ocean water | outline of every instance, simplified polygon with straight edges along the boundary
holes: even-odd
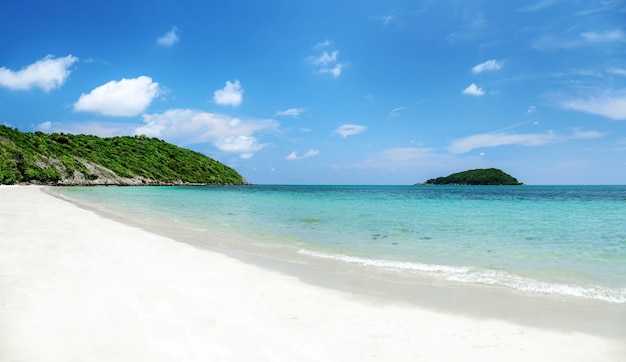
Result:
[[[256,186],[222,187],[55,187],[53,191],[69,199],[137,215],[141,214],[177,222],[185,227],[218,230],[240,235],[256,243],[289,247],[310,258],[332,259],[341,262],[465,283],[492,284],[534,293],[563,295],[626,304],[626,186],[313,186]]]

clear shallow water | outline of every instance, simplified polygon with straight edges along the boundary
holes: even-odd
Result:
[[[310,257],[329,259],[462,282],[495,284],[532,292],[576,296],[626,304],[626,186],[525,186],[521,187],[485,186],[244,186],[240,187],[74,187],[54,189],[66,197],[121,209],[126,212],[147,214],[173,220],[180,220],[193,227],[221,229],[255,238],[255,242],[287,245]]]

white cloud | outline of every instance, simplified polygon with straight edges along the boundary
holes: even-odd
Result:
[[[620,68],[610,68],[608,71],[611,73],[619,75],[626,76],[626,69]]]
[[[313,46],[313,49],[318,50],[327,47],[331,45],[331,42],[329,40],[325,40]]]
[[[503,66],[504,63],[501,61],[493,60],[489,60],[475,66],[472,68],[472,72],[477,74],[480,73],[487,71],[495,71],[500,70]]]
[[[494,147],[506,145],[514,145],[535,146],[545,144],[555,139],[555,135],[550,132],[540,134],[508,134],[504,133],[482,134],[474,135],[456,140],[449,146],[448,150],[453,153],[465,153],[477,148]]]
[[[340,134],[343,138],[345,138],[352,135],[356,135],[365,131],[367,127],[360,125],[344,124],[336,129],[335,132],[336,133]]]
[[[580,33],[576,38],[563,36],[545,35],[533,42],[532,46],[539,50],[550,51],[565,49],[569,49],[587,46],[601,45],[612,42],[626,42],[626,35],[620,28],[603,32],[594,32],[596,31]]]
[[[294,151],[287,156],[286,159],[289,160],[298,160],[307,158],[318,155],[319,154],[319,150],[315,149],[309,149],[309,150],[302,155],[303,156],[298,156],[297,151]]]
[[[401,107],[397,107],[392,109],[389,114],[389,117],[395,117],[400,115],[400,114],[407,108],[403,106]]]
[[[625,36],[624,32],[620,29],[615,29],[617,30],[612,30],[604,32],[586,32],[581,34],[581,38],[586,42],[594,43],[603,42],[621,41],[625,40]]]
[[[214,101],[216,104],[237,107],[242,103],[243,95],[244,90],[241,87],[239,80],[235,80],[234,84],[233,82],[227,81],[225,87],[221,89],[214,92]]]
[[[46,132],[50,130],[52,128],[52,124],[53,123],[50,121],[45,122],[41,123],[36,127],[38,131]]]
[[[524,12],[531,12],[543,10],[545,8],[555,3],[557,1],[555,0],[541,0],[537,2],[520,9],[517,11]]]
[[[599,115],[614,120],[626,120],[626,91],[616,92],[608,91],[601,95],[585,99],[576,99],[564,102],[561,103],[561,106],[566,109]]]
[[[262,149],[268,145],[259,144],[257,139],[252,136],[227,136],[223,137],[220,137],[213,142],[215,146],[219,148],[222,152],[239,153],[241,158],[246,159],[252,157],[253,153]]]
[[[296,118],[300,116],[304,111],[304,109],[302,108],[290,108],[285,110],[276,112],[275,116],[288,116]]]
[[[371,156],[355,165],[356,168],[366,170],[370,172],[373,170],[380,170],[386,173],[392,170],[396,171],[403,170],[409,170],[430,169],[437,169],[444,165],[449,165],[454,163],[454,159],[448,154],[436,153],[434,149],[414,147],[397,147],[383,150],[380,152]]]
[[[527,111],[527,114],[532,114],[536,113],[536,107],[533,105],[529,106],[529,107]]]
[[[581,128],[576,128],[574,129],[573,129],[571,134],[567,136],[565,136],[565,139],[590,139],[601,138],[605,136],[606,134],[602,132],[596,131],[583,131],[579,129]]]
[[[318,66],[328,66],[328,65],[336,63],[337,61],[339,51],[333,51],[333,52],[329,54],[328,52],[324,51],[320,56],[316,57],[310,57],[309,60],[311,64]]]
[[[604,133],[593,131],[582,131],[579,129],[575,129],[568,135],[560,136],[551,131],[543,133],[529,134],[513,134],[500,132],[498,133],[478,134],[456,140],[452,142],[448,149],[451,153],[466,153],[477,148],[495,147],[507,145],[538,146],[554,142],[565,141],[575,139],[590,139],[603,137]]]
[[[314,56],[310,56],[305,60],[314,67],[316,73],[321,74],[329,74],[336,78],[340,76],[345,65],[345,64],[339,62],[338,58],[339,54],[338,50],[331,51],[333,52],[323,51],[320,55]],[[317,44],[313,48],[317,50],[324,48],[330,45],[330,41],[326,40],[326,41]]]
[[[322,68],[318,70],[319,75],[320,74],[330,74],[335,78],[339,77],[341,74],[343,68],[343,64],[336,64],[334,67],[330,68]]]
[[[125,78],[119,81],[111,81],[94,89],[88,94],[82,94],[74,105],[74,110],[91,112],[109,116],[116,116],[131,117],[141,114],[149,106],[152,100],[159,94],[158,83],[152,81],[151,77],[141,76],[137,78],[127,79]]]
[[[475,96],[482,96],[486,93],[485,92],[482,88],[478,87],[475,83],[472,83],[466,88],[462,91],[463,94]]]
[[[221,151],[231,153],[239,153],[241,158],[248,158],[268,145],[260,143],[257,134],[274,130],[279,126],[274,120],[242,120],[223,115],[187,109],[173,109],[159,114],[143,114],[145,125],[136,129],[134,134],[144,134],[151,137],[157,137],[179,145],[197,144],[210,142]]]
[[[395,20],[395,17],[392,15],[388,15],[384,16],[377,17],[382,21],[383,25],[387,26],[388,25]]]
[[[157,43],[160,45],[164,46],[169,47],[179,42],[180,39],[177,33],[178,32],[178,28],[174,26],[171,30],[167,32],[161,37],[157,39]]]
[[[39,88],[46,92],[48,92],[61,86],[65,81],[71,72],[71,67],[74,63],[78,62],[78,58],[71,55],[61,58],[57,58],[49,55],[44,58],[18,71],[13,71],[4,67],[0,67],[0,85],[13,90],[28,90],[34,88]]]

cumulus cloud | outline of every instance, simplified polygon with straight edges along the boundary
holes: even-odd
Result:
[[[46,57],[31,64],[18,71],[13,71],[4,67],[0,67],[0,85],[13,90],[28,90],[34,88],[39,88],[46,92],[48,92],[61,86],[70,74],[72,65],[78,62],[78,58],[71,55],[61,58],[54,58],[51,54]]]
[[[488,71],[495,71],[500,70],[503,66],[503,62],[501,61],[493,60],[489,60],[475,66],[472,68],[472,72],[476,74]]]
[[[171,30],[165,33],[164,35],[157,39],[157,43],[162,46],[169,47],[179,42],[180,39],[177,33],[178,32],[178,28],[174,26]]]
[[[585,99],[576,99],[563,102],[560,104],[563,108],[602,116],[614,120],[626,120],[626,91],[616,92],[608,91],[598,96]]]
[[[132,117],[141,114],[149,106],[152,101],[159,93],[158,83],[152,81],[151,77],[143,76],[139,76],[141,77],[128,79],[125,78],[119,81],[111,81],[94,89],[88,94],[82,94],[74,105],[74,110],[79,111],[83,111],[96,113],[108,116]]]
[[[312,65],[316,73],[321,74],[329,74],[336,78],[340,76],[344,68],[345,64],[339,62],[338,58],[339,56],[339,50],[335,50],[330,52],[324,51],[318,55],[310,56],[307,58],[307,62]],[[331,44],[327,39],[326,41],[319,43],[312,48],[318,50],[327,47]]]
[[[345,138],[349,136],[354,135],[361,133],[365,131],[367,127],[361,125],[345,124],[337,128],[334,132],[338,134]]]
[[[478,87],[475,83],[472,83],[466,88],[462,91],[463,94],[475,96],[482,96],[486,93],[485,92],[482,88]]]
[[[574,129],[570,134],[561,136],[551,131],[543,133],[527,134],[514,134],[501,132],[484,134],[479,134],[455,140],[451,144],[448,148],[450,152],[459,154],[468,152],[477,148],[495,147],[507,145],[536,146],[542,145],[550,143],[578,139],[590,139],[603,137],[605,134],[597,131],[582,131],[579,129]]]
[[[337,61],[339,51],[334,51],[331,53],[324,51],[321,55],[317,56],[318,57],[313,56],[309,58],[310,63],[317,66],[321,66],[323,67],[332,64],[336,63]]]
[[[305,152],[302,156],[298,156],[297,151],[294,151],[287,156],[286,159],[289,160],[298,160],[307,158],[318,155],[319,154],[319,150],[315,149],[309,149],[309,150]]]
[[[275,116],[287,116],[296,118],[300,116],[304,111],[304,109],[302,108],[290,108],[285,110],[276,112]]]
[[[179,145],[184,145],[204,143],[211,143],[221,151],[229,153],[237,153],[243,158],[248,158],[268,145],[260,143],[258,134],[276,129],[278,125],[274,120],[242,120],[223,115],[188,109],[172,109],[163,113],[142,115],[146,125],[136,128],[135,134],[144,134],[151,137],[157,137]]]
[[[244,91],[241,86],[239,80],[235,80],[234,84],[233,82],[227,81],[225,87],[222,89],[214,91],[214,97],[213,99],[215,103],[221,105],[237,107],[242,103],[243,95]]]
[[[253,152],[260,150],[267,145],[259,144],[257,138],[250,136],[224,136],[226,137],[221,137],[214,141],[214,145],[224,152],[239,153],[241,158],[247,159],[253,156]]]
[[[318,71],[319,74],[330,74],[335,78],[339,77],[341,74],[343,68],[343,64],[337,64],[330,68],[320,68]]]

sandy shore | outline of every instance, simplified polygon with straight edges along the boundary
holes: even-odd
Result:
[[[38,187],[0,186],[0,361],[423,361],[483,360],[497,361],[626,361],[626,344],[624,340],[565,330],[544,329],[493,319],[472,318],[435,311],[403,303],[376,303],[357,295],[307,284],[295,277],[246,263],[218,253],[200,249],[108,219],[46,194]]]

